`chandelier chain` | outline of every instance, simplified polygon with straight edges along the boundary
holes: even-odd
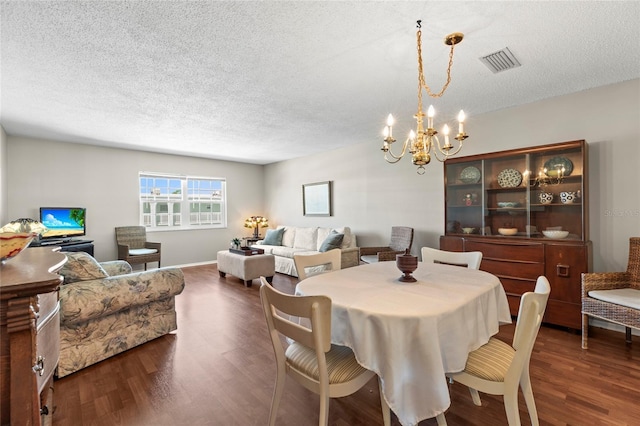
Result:
[[[418,101],[419,111],[422,111],[422,89],[424,88],[429,96],[433,98],[437,98],[442,97],[451,82],[451,71],[453,60],[454,50],[455,44],[452,44],[450,49],[449,60],[447,71],[447,78],[445,83],[439,93],[433,93],[425,80],[423,68],[421,41],[421,30],[418,28],[417,35],[417,46],[418,66],[419,70],[418,74]]]

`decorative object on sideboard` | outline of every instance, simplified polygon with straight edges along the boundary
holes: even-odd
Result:
[[[539,197],[539,202],[542,204],[548,204],[552,203],[554,196],[554,194],[549,192],[541,192],[538,197]]]
[[[0,229],[0,261],[5,261],[20,254],[35,238],[39,238],[41,234],[47,231],[47,228],[39,221],[28,218],[22,218],[9,222]]]
[[[427,127],[425,131],[423,121],[424,115],[422,101],[422,91],[425,90],[428,95],[434,98],[440,98],[446,90],[450,82],[454,50],[455,45],[461,42],[464,37],[462,33],[452,33],[445,37],[444,43],[450,46],[449,61],[447,72],[447,79],[439,93],[433,93],[425,80],[422,61],[421,26],[422,21],[418,19],[417,24],[418,82],[418,111],[414,117],[417,123],[416,133],[412,129],[403,144],[401,153],[396,156],[390,149],[391,145],[397,140],[393,138],[392,131],[394,120],[390,113],[383,133],[384,135],[382,150],[386,161],[390,163],[396,163],[405,155],[408,146],[412,157],[412,163],[418,167],[417,173],[421,175],[425,173],[424,165],[430,163],[432,150],[437,160],[442,162],[451,156],[456,155],[461,149],[464,141],[468,136],[464,130],[465,115],[462,109],[458,115],[458,134],[453,138],[458,141],[458,146],[454,147],[450,142],[448,125],[443,125],[444,143],[442,144],[437,136],[438,132],[433,128],[433,120],[435,112],[432,104],[427,110]]]
[[[521,203],[513,201],[507,201],[503,202],[497,202],[498,208],[516,208],[520,206],[522,204]]]
[[[268,219],[264,217],[260,216],[252,216],[244,220],[244,228],[253,228],[254,232],[253,237],[258,239],[260,235],[259,228],[265,228],[269,226]]]
[[[503,235],[504,236],[512,236],[517,234],[518,230],[517,228],[499,228],[498,230],[499,234]]]
[[[564,230],[551,230],[547,229],[542,231],[543,235],[548,238],[553,239],[562,239],[566,238],[569,234],[569,232]]]
[[[579,192],[575,191],[562,191],[564,192],[560,192],[560,197],[561,203],[566,204],[578,203],[579,201],[580,195],[579,197]]]
[[[511,188],[518,187],[522,182],[523,177],[521,173],[517,170],[512,168],[508,168],[503,170],[499,173],[497,177],[498,185],[502,188]]]
[[[543,167],[539,170],[534,182],[534,185],[542,187],[548,185],[556,185],[562,183],[565,177],[571,175],[574,165],[568,158],[558,156],[550,159],[545,162]]]
[[[474,184],[479,182],[481,178],[481,174],[480,170],[476,167],[472,166],[468,166],[463,169],[460,173],[459,177],[462,182],[466,184]]]

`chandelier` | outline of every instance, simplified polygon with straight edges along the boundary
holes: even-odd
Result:
[[[408,137],[403,144],[401,154],[395,155],[391,150],[391,145],[397,140],[393,138],[392,131],[394,120],[390,113],[383,133],[384,135],[382,150],[386,161],[390,163],[397,163],[406,153],[408,146],[411,154],[413,164],[418,166],[417,174],[425,174],[424,166],[431,161],[431,150],[437,160],[443,162],[449,157],[455,155],[461,150],[464,139],[468,137],[464,130],[465,115],[462,109],[458,115],[458,133],[453,139],[458,141],[457,146],[451,145],[449,137],[449,127],[445,124],[442,130],[444,137],[444,144],[437,136],[438,132],[433,128],[433,119],[436,114],[432,104],[427,110],[427,128],[424,130],[424,116],[422,101],[422,93],[424,89],[430,97],[439,98],[444,94],[451,80],[451,70],[455,45],[461,42],[463,38],[463,33],[452,33],[445,37],[444,44],[451,46],[448,65],[446,82],[439,93],[433,93],[426,83],[423,70],[421,40],[421,20],[417,20],[418,91],[418,111],[414,117],[417,122],[417,128],[415,132],[411,130]]]

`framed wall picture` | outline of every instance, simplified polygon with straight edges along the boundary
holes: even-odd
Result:
[[[322,182],[307,184],[303,184],[303,212],[304,216],[332,216],[332,210],[331,202],[332,198],[332,181],[325,181],[327,182]]]

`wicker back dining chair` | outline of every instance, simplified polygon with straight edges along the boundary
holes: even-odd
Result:
[[[631,329],[640,330],[640,237],[631,237],[629,244],[629,258],[626,272],[583,273],[581,294],[582,306],[582,349],[588,349],[589,316],[621,325],[625,327],[626,343],[632,343]]]
[[[269,417],[269,425],[274,426],[280,401],[284,390],[286,376],[289,375],[306,388],[320,396],[319,425],[324,426],[328,425],[329,402],[330,398],[348,396],[359,390],[377,374],[359,365],[350,347],[331,345],[331,299],[325,296],[298,296],[282,293],[269,284],[264,277],[261,277],[260,297],[275,355],[277,375]],[[390,426],[390,410],[380,390],[384,426]],[[287,337],[284,341],[290,343],[285,349],[281,335]],[[310,328],[300,324],[310,323]]]
[[[482,406],[478,391],[495,395],[503,395],[505,410],[509,426],[517,426],[521,425],[518,404],[518,387],[522,390],[532,425],[539,424],[529,373],[529,364],[532,351],[542,320],[550,293],[550,284],[546,277],[540,276],[537,280],[534,292],[527,292],[522,295],[512,345],[506,343],[493,337],[484,345],[469,354],[465,368],[462,372],[446,374],[453,380],[469,387],[472,398],[475,405]],[[442,419],[443,415],[439,415],[438,420]]]
[[[421,247],[422,263],[439,263],[460,266],[466,267],[472,269],[478,270],[482,260],[482,252],[478,251],[468,252],[454,252],[441,250],[428,247]]]
[[[306,278],[320,273],[324,273],[339,270],[341,269],[341,249],[333,249],[329,251],[306,255],[302,254],[294,254],[293,258],[296,270],[298,274],[298,279],[302,280]]]
[[[147,270],[147,263],[152,262],[157,262],[159,269],[161,265],[161,243],[152,242],[148,242],[146,238],[146,228],[142,226],[115,227],[116,240],[118,249],[118,259],[126,261],[130,264],[144,264],[144,270]]]
[[[404,254],[407,249],[411,250],[414,234],[414,228],[403,226],[393,226],[391,232],[391,240],[388,246],[360,247],[360,259],[366,263],[374,263],[382,261],[395,261],[398,254]]]

